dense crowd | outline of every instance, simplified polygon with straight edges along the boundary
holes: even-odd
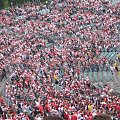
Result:
[[[21,6],[12,7],[7,10],[0,10],[0,69],[1,79],[9,74],[9,79],[5,86],[5,94],[4,99],[1,97],[1,117],[6,118],[10,117],[16,120],[22,119],[23,120],[34,120],[32,119],[41,120],[45,116],[52,114],[60,116],[67,120],[91,120],[95,115],[105,113],[110,114],[113,120],[118,120],[120,117],[120,98],[116,95],[112,89],[105,85],[101,91],[92,85],[88,77],[84,78],[81,73],[86,70],[89,71],[99,71],[109,64],[112,65],[114,61],[110,61],[105,57],[99,57],[100,53],[105,51],[109,52],[111,51],[118,52],[120,45],[119,39],[120,25],[120,4],[113,5],[107,1],[97,0],[96,1],[90,0],[54,0],[48,5],[26,3]]]

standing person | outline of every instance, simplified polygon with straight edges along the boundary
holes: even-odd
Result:
[[[3,111],[0,105],[0,116],[4,115],[3,114]]]
[[[2,74],[2,78],[3,80],[6,76],[6,72],[5,69],[3,69]]]
[[[120,62],[120,52],[117,56],[118,61]]]
[[[118,65],[116,61],[114,64],[115,71],[116,70],[118,73]]]
[[[58,78],[57,74],[54,74],[54,78],[55,84],[58,84]]]

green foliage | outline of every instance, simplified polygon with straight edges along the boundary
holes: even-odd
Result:
[[[11,3],[14,5],[16,5],[21,4],[25,2],[31,1],[33,0],[2,0],[2,2],[0,4],[0,9],[5,9],[9,7]],[[48,0],[39,0],[43,3],[48,4]]]
[[[9,6],[9,4],[8,0],[3,0],[4,6],[4,8],[8,8]]]
[[[0,9],[8,8],[9,7],[9,3],[8,0],[1,0],[0,5]]]

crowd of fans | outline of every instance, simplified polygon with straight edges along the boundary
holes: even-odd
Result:
[[[120,25],[120,4],[113,5],[107,1],[97,0],[54,0],[48,5],[26,3],[21,6],[12,7],[7,10],[0,10],[0,69],[1,79],[9,74],[9,79],[5,86],[5,90],[4,99],[1,97],[0,101],[1,105],[0,109],[1,117],[5,119],[10,118],[14,120],[22,119],[23,120],[41,120],[45,116],[54,114],[62,117],[66,120],[91,120],[96,115],[104,113],[110,114],[113,120],[118,120],[120,117],[120,98],[116,95],[112,89],[105,85],[101,91],[92,85],[88,77],[84,78],[81,73],[86,70],[89,71],[99,71],[109,64],[113,64],[114,61],[110,61],[105,57],[99,57],[100,52],[109,51],[118,52],[120,45],[119,39]]]

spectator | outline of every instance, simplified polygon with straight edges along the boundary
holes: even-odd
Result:
[[[0,70],[0,75],[6,75],[8,70],[8,80],[5,86],[4,102],[1,102],[1,108],[6,119],[10,117],[16,119],[36,119],[41,119],[46,116],[53,115],[62,116],[66,120],[82,120],[80,119],[91,120],[95,116],[101,114],[110,112],[112,117],[119,118],[119,114],[120,102],[119,98],[110,87],[106,85],[101,89],[99,89],[93,85],[89,76],[85,77],[82,73],[89,72],[110,71],[109,65],[112,65],[114,61],[110,60],[105,56],[100,56],[102,53],[114,51],[114,52],[119,51],[119,28],[120,24],[118,7],[119,9],[119,3],[116,5],[112,5],[108,2],[87,0],[75,1],[68,0],[64,1],[59,0],[55,0],[50,3],[52,4],[45,5],[39,4],[41,5],[26,3],[21,6],[12,7],[7,10],[1,10],[0,21]]]

